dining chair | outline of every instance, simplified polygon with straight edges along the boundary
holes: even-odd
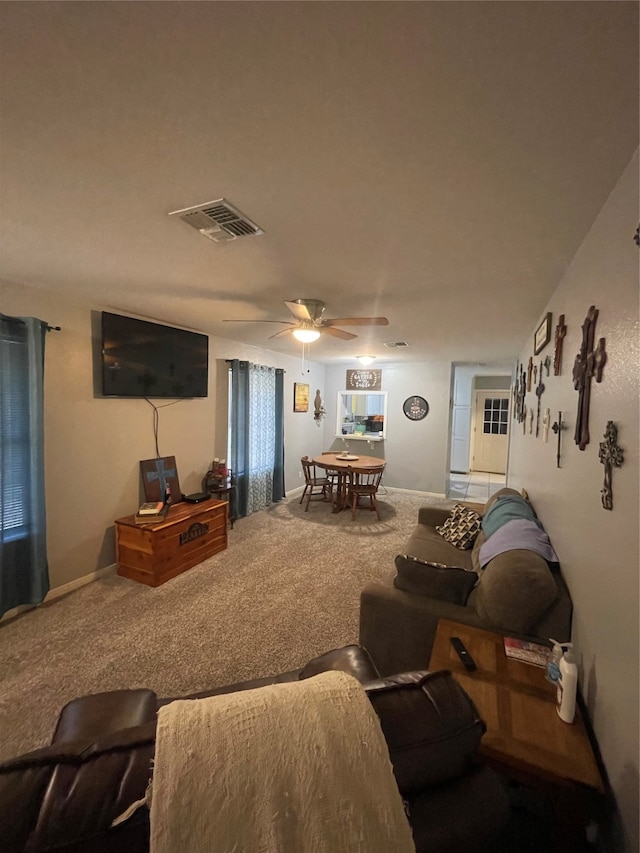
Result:
[[[325,475],[329,480],[331,484],[331,490],[338,489],[340,477],[339,473],[335,470],[327,469]],[[330,456],[337,457],[343,451],[322,451],[322,456]]]
[[[357,508],[364,508],[375,511],[379,521],[380,515],[376,497],[384,471],[385,465],[375,467],[355,469],[348,466],[347,503],[351,505],[352,517],[353,521]],[[362,506],[359,502],[361,498],[369,498],[369,504]]]
[[[301,504],[306,497],[305,513],[309,508],[309,504],[312,499],[319,499],[327,501],[331,501],[332,497],[331,493],[332,487],[331,481],[325,476],[318,476],[314,463],[310,460],[308,456],[301,457],[301,463],[304,475],[305,484],[300,501]]]

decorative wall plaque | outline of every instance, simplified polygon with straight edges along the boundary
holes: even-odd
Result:
[[[293,412],[307,412],[309,408],[309,385],[302,383],[294,383],[294,405]]]
[[[547,313],[535,333],[534,338],[534,354],[537,355],[544,349],[549,342],[551,337],[551,323],[552,315],[551,313]]]
[[[346,388],[354,390],[381,390],[382,369],[351,369],[346,371]]]
[[[415,395],[405,399],[403,406],[403,412],[408,419],[416,421],[424,419],[428,413],[429,409],[429,405],[424,397]]]

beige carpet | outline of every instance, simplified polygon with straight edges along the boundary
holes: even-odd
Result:
[[[394,560],[416,524],[418,508],[428,503],[450,507],[454,502],[391,492],[380,497],[381,521],[372,513],[361,509],[353,522],[350,513],[332,514],[328,504],[314,501],[306,514],[295,496],[236,523],[226,550],[155,590],[113,574],[0,625],[0,759],[47,744],[60,709],[66,701],[85,693],[137,686],[149,687],[162,696],[173,696],[298,667],[317,654],[358,640],[359,591],[368,580],[385,578],[394,568]]]

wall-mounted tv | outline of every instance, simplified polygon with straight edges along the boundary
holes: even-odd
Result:
[[[181,398],[206,397],[208,388],[208,336],[198,333],[102,311],[101,327],[102,339],[102,392],[104,396],[149,398]]]

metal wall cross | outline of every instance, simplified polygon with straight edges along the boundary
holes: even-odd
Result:
[[[557,463],[557,468],[561,467],[560,461],[561,459],[561,437],[562,431],[567,428],[562,419],[562,411],[558,411],[558,419],[553,423],[552,428],[553,432],[557,435],[557,453],[556,457]]]
[[[605,509],[611,510],[613,506],[612,481],[612,471],[613,467],[621,467],[624,460],[623,450],[617,444],[617,428],[613,421],[608,421],[604,435],[604,441],[599,444],[599,457],[600,461],[605,467],[604,484],[601,490],[602,500],[602,504]]]
[[[562,359],[563,340],[566,335],[567,328],[564,322],[565,315],[561,314],[558,319],[558,325],[556,326],[555,335],[554,364],[554,375],[559,375],[561,371]]]
[[[541,397],[545,389],[545,386],[542,380],[542,361],[540,364],[540,379],[535,391],[537,398],[536,432],[535,433],[536,437],[539,437],[540,425],[541,401]]]
[[[591,379],[595,374],[597,383],[602,380],[602,369],[606,362],[605,339],[601,338],[596,352],[594,352],[595,328],[599,311],[594,306],[590,306],[582,326],[582,342],[580,351],[577,355],[574,363],[573,372],[574,387],[578,392],[578,404],[574,439],[580,450],[584,450],[590,440],[588,423],[590,402]]]

